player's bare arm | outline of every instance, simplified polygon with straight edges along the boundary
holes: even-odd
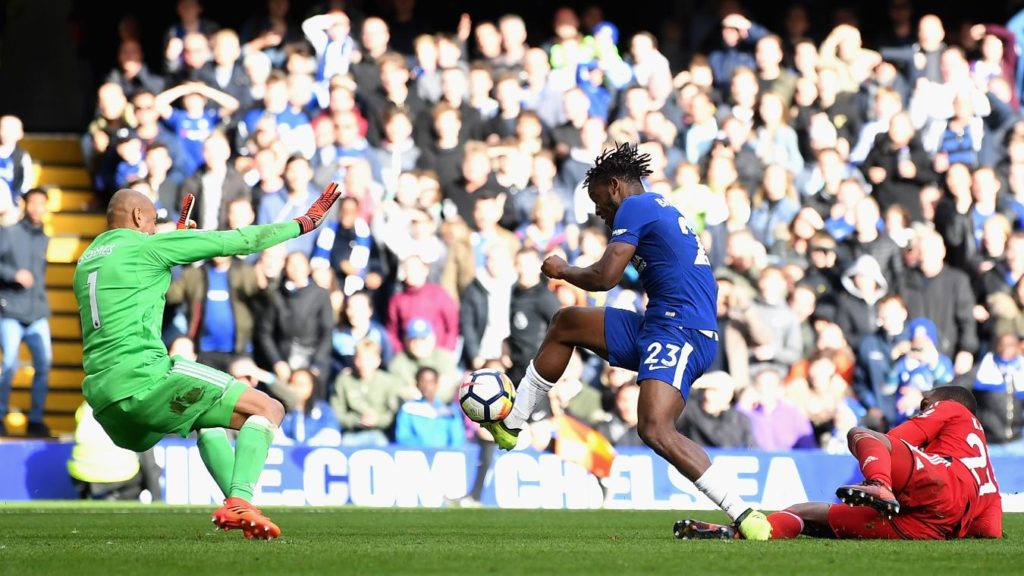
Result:
[[[542,265],[542,272],[549,277],[555,279],[562,279],[584,290],[591,291],[607,291],[617,285],[621,279],[625,269],[635,253],[635,246],[619,242],[611,242],[600,259],[587,267],[570,266],[561,256],[552,256],[547,258]]]

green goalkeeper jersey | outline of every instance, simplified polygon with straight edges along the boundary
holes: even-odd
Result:
[[[133,395],[160,381],[172,365],[161,336],[165,296],[170,283],[172,267],[217,256],[229,256],[253,253],[296,237],[300,230],[295,221],[248,227],[230,231],[205,231],[183,230],[152,235],[129,229],[114,229],[97,236],[80,258],[74,276],[74,291],[79,306],[83,338],[84,396],[96,413],[113,403]]]

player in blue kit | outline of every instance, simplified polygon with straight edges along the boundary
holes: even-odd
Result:
[[[596,207],[595,213],[612,229],[611,239],[601,259],[588,267],[573,267],[560,257],[547,257],[542,266],[543,273],[589,291],[606,291],[617,285],[630,261],[638,271],[650,302],[644,315],[612,308],[570,307],[556,313],[542,345],[518,387],[512,412],[501,422],[485,425],[502,449],[514,449],[518,434],[539,402],[563,374],[576,345],[595,352],[615,366],[637,371],[640,388],[638,433],[645,443],[670,463],[730,516],[746,539],[767,540],[772,533],[767,518],[724,488],[726,473],[713,466],[705,450],[676,431],[675,423],[685,406],[692,383],[703,374],[712,361],[717,349],[716,285],[706,253],[683,215],[660,195],[644,191],[641,179],[650,174],[648,154],[639,154],[635,146],[623,144],[598,156],[584,183]]]

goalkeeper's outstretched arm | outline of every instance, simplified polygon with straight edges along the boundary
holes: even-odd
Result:
[[[169,267],[207,259],[213,257],[243,255],[260,251],[314,230],[322,223],[324,216],[341,195],[336,184],[331,182],[307,213],[293,220],[279,223],[248,226],[240,229],[227,231],[198,231],[182,229],[167,233],[154,235],[147,244],[146,254],[161,266]]]

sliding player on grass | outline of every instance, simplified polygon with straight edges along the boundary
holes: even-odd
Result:
[[[927,393],[921,404],[921,413],[885,434],[855,427],[849,434],[850,447],[860,464],[865,480],[862,484],[838,487],[837,497],[852,506],[816,502],[799,504],[767,516],[773,527],[773,539],[794,538],[802,533],[811,536],[846,539],[901,539],[924,540],[965,538],[1000,538],[1002,534],[1002,507],[997,483],[990,463],[984,434],[974,414],[976,405],[971,391],[958,386],[944,386]],[[733,526],[713,524],[695,520],[684,520],[676,523],[676,536],[685,539],[736,538],[740,535]]]
[[[704,249],[680,212],[659,195],[644,190],[641,180],[652,172],[648,168],[650,158],[627,143],[598,157],[584,184],[596,206],[595,212],[612,230],[611,239],[600,261],[584,268],[570,266],[560,257],[548,257],[541,268],[549,278],[562,279],[587,291],[606,291],[617,285],[630,261],[639,272],[650,302],[644,315],[612,308],[571,307],[557,312],[538,352],[519,385],[513,409],[503,422],[486,425],[501,448],[508,450],[516,446],[517,436],[536,406],[563,374],[576,345],[593,351],[615,366],[639,372],[640,393],[638,431],[642,439],[730,515],[746,538],[764,540],[770,537],[771,528],[764,515],[753,510],[726,489],[727,475],[714,466],[702,448],[677,432],[674,424],[684,408],[692,382],[699,378],[711,363],[717,349],[716,284]]]
[[[155,235],[157,213],[152,202],[141,193],[125,188],[114,193],[107,211],[107,231],[96,237],[80,258],[74,276],[74,290],[78,302],[83,332],[84,396],[95,412],[95,417],[118,446],[142,453],[166,435],[199,432],[198,446],[204,462],[227,499],[213,515],[213,522],[222,529],[242,529],[247,538],[275,538],[281,531],[250,502],[277,427],[285,414],[281,403],[222,372],[178,357],[169,357],[160,337],[165,298],[173,267],[214,257],[250,254],[315,230],[340,194],[332,182],[304,216],[285,222],[225,231],[192,231],[196,224],[188,219],[193,196],[187,196],[177,231]],[[223,428],[240,430],[234,450],[229,442]]]

